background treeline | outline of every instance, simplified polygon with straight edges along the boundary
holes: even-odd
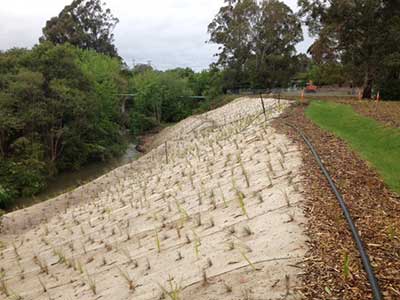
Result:
[[[400,2],[390,0],[369,0],[365,1],[349,0],[297,0],[300,10],[295,13],[282,1],[274,0],[257,1],[253,0],[224,0],[225,4],[209,25],[210,41],[221,45],[216,66],[223,71],[222,84],[225,89],[252,88],[267,88],[286,87],[292,83],[306,82],[312,79],[316,85],[344,85],[363,88],[362,98],[370,99],[380,92],[380,96],[389,100],[400,99]],[[296,53],[295,45],[303,39],[302,25],[307,25],[309,34],[316,39],[308,50],[309,56]]]

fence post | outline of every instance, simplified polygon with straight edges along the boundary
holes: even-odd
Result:
[[[260,98],[263,110],[263,113],[265,117],[266,122],[267,120],[266,111],[262,95],[262,93],[260,93]]]

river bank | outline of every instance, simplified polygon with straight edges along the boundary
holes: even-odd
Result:
[[[51,199],[70,191],[98,178],[114,169],[129,163],[137,159],[141,156],[142,152],[138,146],[142,138],[145,139],[146,135],[137,140],[132,138],[128,138],[128,145],[125,153],[118,157],[106,161],[92,162],[75,171],[69,171],[61,173],[54,178],[50,179],[45,190],[34,196],[30,197],[25,197],[17,199],[11,207],[6,212],[10,212],[31,206],[38,203]]]

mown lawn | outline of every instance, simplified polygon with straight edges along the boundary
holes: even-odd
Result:
[[[389,128],[385,127],[376,121],[367,117],[364,117],[356,113],[351,106],[329,102],[321,101],[312,101],[306,111],[306,115],[319,126],[324,129],[332,132],[339,137],[344,140],[376,169],[390,188],[400,194],[400,130],[395,128]]]

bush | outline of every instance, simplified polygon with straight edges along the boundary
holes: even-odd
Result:
[[[6,208],[12,198],[11,192],[7,190],[4,186],[0,184],[0,218],[2,214],[2,209]]]
[[[130,115],[130,122],[129,127],[130,131],[133,136],[137,136],[142,134],[155,128],[159,125],[156,119],[152,117],[149,117],[141,113],[136,112],[132,112]]]
[[[71,169],[78,169],[84,164],[94,160],[104,160],[121,154],[126,147],[122,135],[122,124],[121,99],[118,94],[126,90],[127,83],[121,74],[122,67],[120,61],[92,51],[84,51],[67,44],[57,46],[47,42],[36,46],[31,50],[11,50],[0,54],[0,131],[2,135],[0,157],[0,176],[1,188],[0,203],[8,203],[17,197],[34,195],[45,187],[46,180],[61,171]]]
[[[190,90],[187,78],[182,78],[178,76],[178,73],[170,72],[147,71],[133,77],[130,83],[131,85],[130,89],[135,94],[133,111],[134,111],[140,114],[135,116],[144,120],[143,116],[151,118],[156,121],[158,125],[164,122],[176,122],[191,114],[192,104],[188,97],[192,95],[192,91]]]
[[[24,160],[18,161],[3,160],[0,164],[0,181],[2,182],[0,186],[0,209],[6,209],[12,205],[14,199],[21,196],[28,197],[41,191],[46,185],[46,166],[44,163],[34,159],[28,159]]]
[[[312,80],[314,84],[319,85],[336,85],[334,84],[340,85],[344,84],[346,79],[344,69],[342,65],[337,63],[328,63],[324,64],[318,65],[313,65],[307,74],[307,79]]]
[[[400,79],[391,79],[384,81],[381,85],[380,94],[382,98],[382,99],[389,100],[400,100]]]
[[[238,97],[237,95],[220,95],[212,98],[210,97],[207,98],[206,101],[202,102],[199,107],[195,111],[196,114],[207,112],[207,111],[215,109],[224,105],[227,104],[235,99],[239,98]]]

